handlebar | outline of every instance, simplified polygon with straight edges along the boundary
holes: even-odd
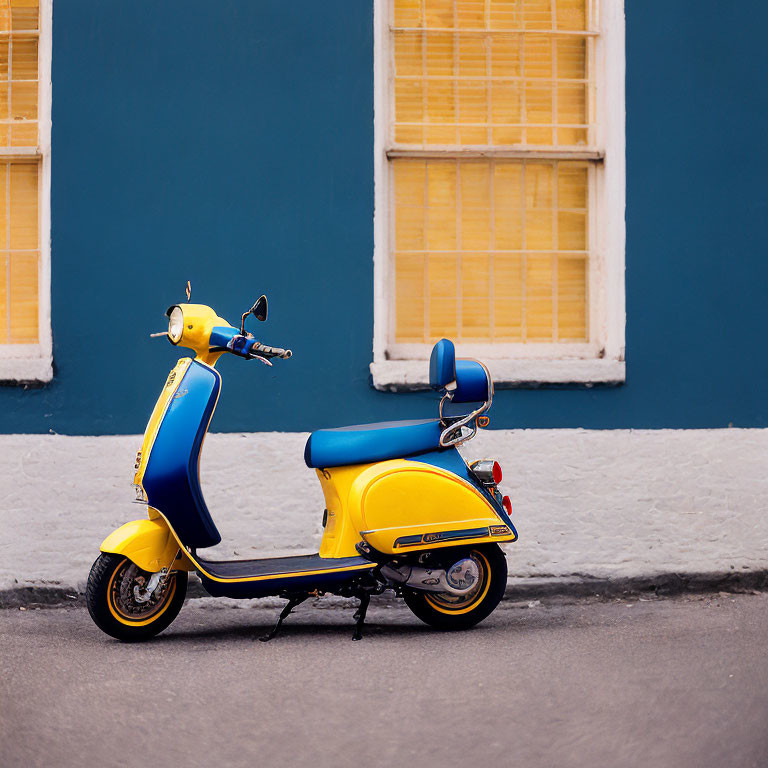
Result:
[[[292,355],[291,350],[267,345],[260,343],[250,334],[242,335],[233,327],[229,326],[213,327],[209,340],[209,351],[215,351],[228,352],[247,359],[259,358],[265,361],[274,358],[289,359]]]
[[[264,358],[269,359],[276,357],[283,359],[289,359],[292,355],[292,351],[289,349],[285,349],[277,347],[273,347],[256,342],[251,346],[250,355],[257,355]]]

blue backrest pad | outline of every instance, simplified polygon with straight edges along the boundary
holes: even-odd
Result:
[[[455,364],[457,385],[452,398],[453,403],[485,402],[488,398],[488,379],[485,369],[479,362],[472,360],[458,360]]]
[[[455,349],[453,343],[447,339],[442,339],[437,342],[433,348],[430,359],[430,387],[437,390],[443,389],[448,384],[454,381],[456,375],[455,368]]]

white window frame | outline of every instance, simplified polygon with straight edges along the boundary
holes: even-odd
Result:
[[[52,53],[52,0],[40,0],[40,24],[38,46],[38,147],[16,147],[11,150],[0,148],[0,160],[36,159],[40,161],[38,218],[40,258],[38,276],[38,318],[39,340],[37,344],[0,344],[0,381],[17,383],[34,382],[49,382],[53,377],[52,358],[51,303],[51,240],[50,236],[51,218],[51,112],[52,96],[51,75]]]
[[[595,161],[590,171],[595,177],[590,186],[591,247],[589,277],[589,303],[591,338],[590,344],[456,344],[458,356],[480,358],[487,364],[495,383],[516,386],[544,384],[619,384],[625,380],[625,22],[623,0],[601,0],[594,60],[596,87],[596,148],[574,151],[553,150],[483,151],[475,155],[532,159],[585,159]],[[374,322],[373,361],[370,366],[374,387],[383,390],[421,389],[429,386],[424,344],[394,344],[394,271],[391,255],[391,236],[393,212],[391,158],[401,156],[472,156],[465,150],[458,152],[401,151],[390,144],[391,96],[393,85],[389,24],[392,0],[374,0]]]

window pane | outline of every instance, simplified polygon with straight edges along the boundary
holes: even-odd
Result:
[[[396,163],[393,167],[395,179],[395,246],[398,251],[422,251],[424,247],[425,213],[424,202],[426,179],[426,162],[415,161],[410,163]]]
[[[5,0],[4,5],[10,5],[10,14],[11,28],[14,32],[21,31],[38,30],[38,18],[39,14],[38,5],[38,0]]]
[[[34,147],[38,146],[38,31],[39,9],[38,0],[0,0],[0,33],[5,33],[0,36],[0,147]]]
[[[395,25],[399,27],[418,27],[422,26],[421,12],[422,4],[422,0],[399,0],[395,3],[394,16]]]
[[[463,254],[461,258],[461,337],[465,340],[483,341],[487,339],[487,335],[491,320],[491,304],[488,300],[491,287],[491,255],[487,253],[480,255]]]
[[[395,0],[394,25],[392,29],[395,81],[394,138],[398,143],[420,147],[439,146],[584,146],[589,142],[592,35],[588,31],[587,0],[425,0],[423,4],[407,0]]]
[[[557,267],[557,311],[558,335],[561,341],[580,341],[585,339],[587,326],[586,313],[586,258],[580,256],[570,257],[563,256],[558,258]]]
[[[12,50],[12,72],[11,79],[19,81],[25,80],[32,81],[37,81],[38,73],[38,41],[36,37],[18,37],[14,36]]]
[[[8,79],[9,67],[8,69],[9,59],[9,48],[10,42],[8,37],[2,37],[0,40],[0,80],[5,81]],[[0,29],[5,29],[5,27],[0,26]]]
[[[426,227],[426,248],[432,251],[455,251],[457,247],[457,217],[456,206],[458,165],[454,162],[439,162],[427,161],[425,165],[427,174],[426,197],[424,204]]]
[[[38,163],[0,163],[0,343],[36,343],[38,339],[38,276],[39,260],[38,207]]]
[[[478,29],[483,28],[485,21],[485,16],[486,0],[456,0],[457,26],[462,29]]]
[[[395,214],[394,251],[396,302],[395,338],[398,343],[432,343],[442,336],[473,342],[586,342],[588,338],[588,165],[582,161],[447,160],[401,159],[393,160]]]
[[[402,342],[422,342],[424,337],[425,277],[425,256],[421,254],[410,253],[396,257],[396,338]]]
[[[24,344],[37,343],[39,339],[38,317],[39,259],[39,162],[6,162],[0,163],[0,344]],[[0,0],[0,53],[0,148],[38,147],[38,48],[39,0]]]
[[[557,26],[558,30],[578,30],[585,29],[588,23],[587,14],[587,3],[583,0],[557,0],[556,4]]]
[[[27,253],[8,253],[9,267],[9,281],[11,298],[10,309],[10,343],[36,343],[38,339],[38,255],[35,251]]]

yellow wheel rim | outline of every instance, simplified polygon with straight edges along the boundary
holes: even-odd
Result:
[[[146,626],[158,620],[169,607],[176,590],[176,577],[173,573],[169,578],[169,584],[159,602],[154,605],[148,607],[147,612],[137,615],[132,615],[126,612],[120,604],[120,585],[117,580],[118,576],[125,577],[127,571],[133,564],[125,557],[115,568],[112,573],[107,588],[107,600],[109,611],[116,620],[125,625],[135,627]]]
[[[435,595],[429,594],[424,594],[424,598],[428,605],[437,611],[444,614],[455,615],[466,614],[477,608],[484,600],[490,588],[491,576],[490,563],[483,553],[474,549],[469,555],[477,562],[481,569],[482,587],[479,592],[469,598],[469,603],[459,602],[454,605],[442,600]]]

